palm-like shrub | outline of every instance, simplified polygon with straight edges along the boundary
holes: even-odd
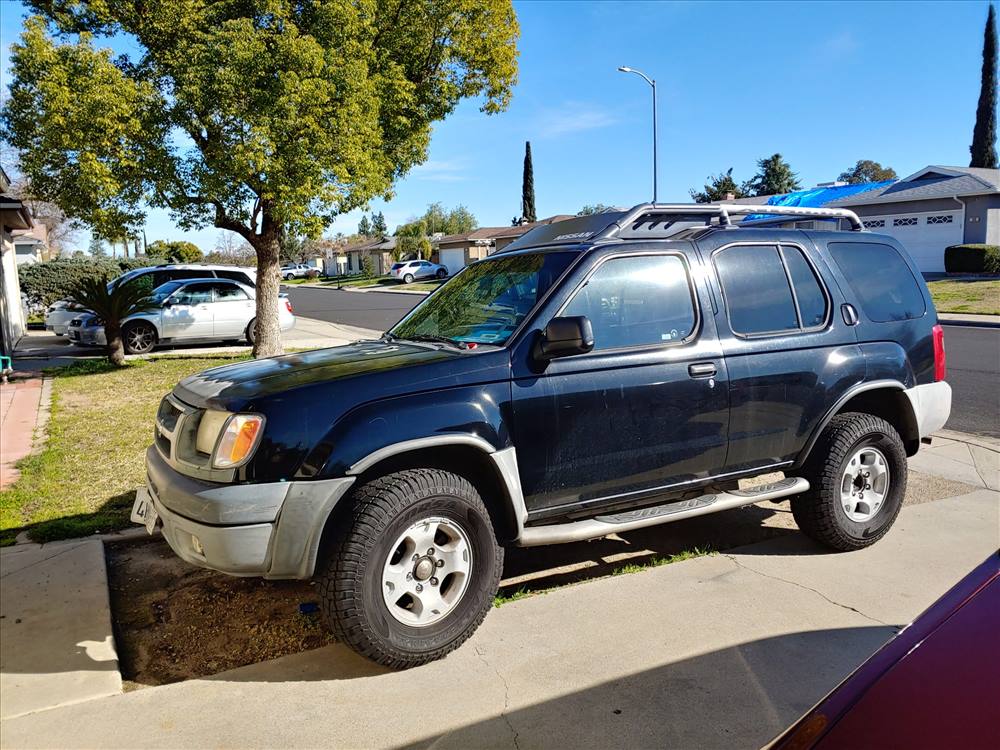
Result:
[[[95,314],[104,327],[107,345],[107,356],[111,363],[120,366],[124,364],[124,350],[122,338],[122,321],[132,315],[153,309],[156,305],[150,294],[149,284],[139,279],[109,286],[106,280],[98,278],[84,278],[74,285],[70,297],[75,302]]]

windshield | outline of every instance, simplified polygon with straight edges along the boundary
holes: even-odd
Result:
[[[153,302],[158,304],[163,302],[174,292],[179,288],[184,285],[184,281],[177,280],[164,283],[152,291],[151,295]]]
[[[575,257],[576,253],[556,252],[543,252],[521,255],[495,256],[465,268],[417,307],[388,333],[400,339],[428,337],[446,338],[455,341],[500,345],[504,344]]]

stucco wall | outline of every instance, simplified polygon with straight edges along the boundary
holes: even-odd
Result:
[[[1000,245],[1000,195],[990,195],[986,196],[976,196],[964,199],[967,205],[964,233],[964,242],[969,243],[984,243]]]
[[[6,356],[10,355],[15,345],[25,331],[25,322],[21,305],[20,289],[13,244],[8,233],[4,230],[0,236],[0,353]]]

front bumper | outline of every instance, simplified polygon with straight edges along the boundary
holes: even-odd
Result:
[[[354,483],[353,477],[324,480],[252,484],[228,484],[195,480],[173,469],[152,445],[146,453],[147,483],[150,499],[160,517],[164,539],[178,556],[190,563],[236,576],[260,576],[270,579],[294,578],[307,579],[313,575],[322,534],[331,511]]]

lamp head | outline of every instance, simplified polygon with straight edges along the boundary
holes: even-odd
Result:
[[[632,72],[631,68],[627,66],[619,66],[618,69],[619,72],[623,72],[627,73]]]

